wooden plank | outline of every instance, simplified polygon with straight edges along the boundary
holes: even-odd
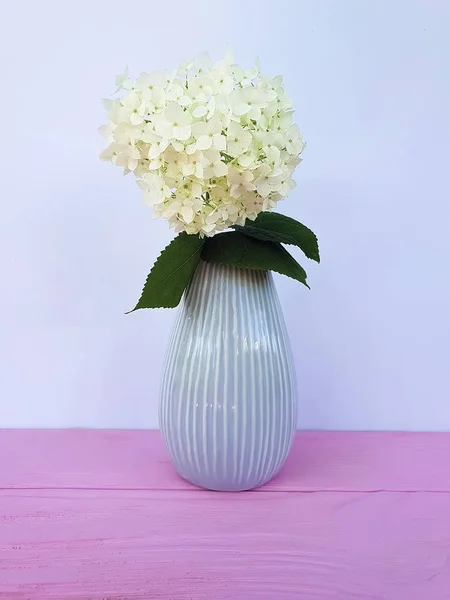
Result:
[[[0,488],[62,488],[149,489],[196,490],[176,475],[163,446],[159,431],[43,430],[1,430],[0,435],[0,454],[3,458],[0,470]],[[450,433],[312,432],[299,432],[291,454],[281,474],[262,490],[267,491],[313,491],[318,489],[336,491],[404,490],[450,491]]]
[[[0,492],[0,599],[5,600],[87,599],[132,600],[278,600],[449,600],[450,590],[450,495],[445,493],[352,492],[332,493],[269,492],[232,494],[184,491],[158,491],[11,490]]]

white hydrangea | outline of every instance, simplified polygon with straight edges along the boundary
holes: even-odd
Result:
[[[124,168],[124,175],[133,172],[148,204],[153,207],[154,217],[164,217],[176,231],[211,236],[236,224],[243,225],[247,219],[254,220],[261,211],[270,210],[296,186],[292,176],[305,145],[297,125],[292,123],[293,106],[283,86],[281,76],[271,79],[261,74],[258,67],[243,69],[234,64],[229,55],[213,65],[205,54],[191,62],[182,62],[177,70],[142,74],[135,80],[129,78],[127,71],[116,79],[118,97],[104,102],[109,119],[109,123],[99,129],[110,145],[101,153],[101,158]]]

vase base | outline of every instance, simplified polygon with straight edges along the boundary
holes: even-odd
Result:
[[[178,472],[178,474],[182,479],[199,488],[209,491],[233,493],[234,492],[241,492],[252,491],[265,485],[277,474],[275,473],[269,477],[261,480],[244,482],[217,481],[213,478],[209,479],[187,477]]]

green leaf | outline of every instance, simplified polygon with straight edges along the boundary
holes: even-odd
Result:
[[[307,276],[305,271],[281,244],[275,242],[262,240],[247,236],[239,232],[228,232],[216,235],[206,240],[201,257],[207,262],[242,268],[261,270],[272,270],[297,280],[309,287],[305,280]]]
[[[200,259],[201,252],[204,242],[199,236],[180,233],[161,253],[148,276],[138,303],[132,311],[144,308],[172,308],[178,305],[185,289],[189,283]]]
[[[316,235],[304,225],[294,219],[278,213],[270,212],[261,212],[254,221],[247,220],[244,226],[234,226],[235,230],[257,239],[295,245],[299,247],[308,258],[320,262],[318,243]]]

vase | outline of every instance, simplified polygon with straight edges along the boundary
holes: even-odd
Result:
[[[297,397],[295,372],[289,340],[271,272],[223,266],[200,261],[182,301],[170,341],[163,372],[159,410],[160,428],[169,454],[179,475],[196,486],[218,491],[237,491],[248,490],[265,484],[282,468],[291,447],[297,420]]]

